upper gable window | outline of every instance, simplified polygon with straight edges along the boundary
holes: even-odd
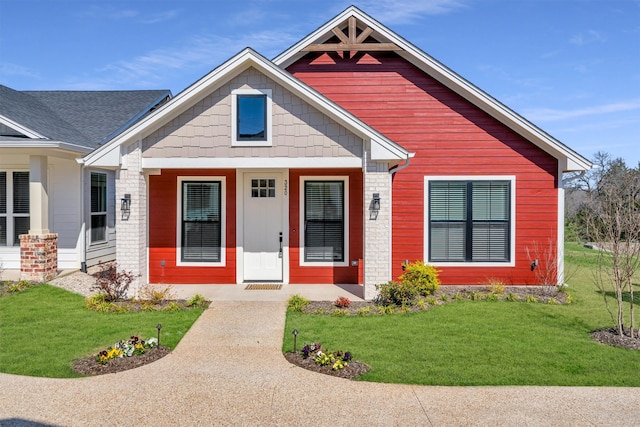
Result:
[[[271,90],[267,89],[258,90],[256,89],[239,89],[232,92],[232,145],[237,146],[271,146],[272,121],[271,116]]]

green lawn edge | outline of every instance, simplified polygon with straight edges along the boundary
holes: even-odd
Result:
[[[160,312],[100,313],[86,309],[84,297],[49,285],[39,285],[25,291],[0,297],[0,372],[21,375],[60,378],[72,378],[82,376],[72,371],[72,364],[76,360],[94,355],[121,340],[125,340],[132,336],[138,336],[143,339],[157,336],[156,325],[161,324],[161,345],[174,349],[187,331],[202,313],[203,309],[194,309],[170,312]]]
[[[640,386],[640,352],[603,345],[592,340],[590,333],[596,329],[612,326],[612,321],[604,306],[603,298],[593,282],[591,273],[595,262],[594,252],[573,243],[566,245],[566,256],[569,290],[574,300],[573,304],[561,305],[500,301],[465,301],[453,302],[420,312],[382,316],[334,316],[287,312],[282,351],[293,351],[292,329],[298,329],[297,345],[300,349],[304,343],[320,342],[331,351],[350,351],[357,360],[368,364],[372,369],[359,380],[376,382],[450,386],[521,385],[540,386]]]

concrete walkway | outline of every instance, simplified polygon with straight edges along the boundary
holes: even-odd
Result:
[[[46,379],[0,374],[0,426],[30,426],[167,425],[263,426],[270,425],[350,426],[357,425],[387,426],[528,425],[611,426],[638,425],[640,418],[640,390],[629,388],[501,387],[438,387],[382,384],[351,381],[314,373],[289,364],[280,353],[286,301],[216,301],[203,313],[173,352],[157,362],[127,372],[80,379]]]

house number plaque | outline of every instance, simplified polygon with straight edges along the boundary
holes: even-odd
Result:
[[[284,195],[287,196],[288,194],[288,180],[285,179],[284,182]]]

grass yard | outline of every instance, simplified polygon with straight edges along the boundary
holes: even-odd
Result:
[[[44,285],[31,288],[23,292],[0,298],[0,372],[43,377],[79,377],[71,368],[73,361],[95,354],[121,340],[125,340],[134,335],[144,339],[157,336],[156,324],[162,324],[161,337],[161,346],[174,348],[201,313],[201,309],[167,312],[98,313],[85,308],[82,296],[51,286]]]
[[[364,317],[353,316],[343,317],[287,313],[283,350],[291,351],[293,345],[291,330],[298,329],[298,347],[311,342],[320,342],[329,350],[350,351],[356,359],[368,364],[373,369],[360,380],[382,382],[433,385],[551,385],[574,386],[640,386],[640,352],[611,347],[593,341],[590,336],[591,330],[614,325],[605,308],[603,300],[592,281],[595,253],[576,244],[566,244],[567,271],[573,272],[568,281],[575,303],[567,305],[529,304],[522,302],[459,301],[415,313]]]

